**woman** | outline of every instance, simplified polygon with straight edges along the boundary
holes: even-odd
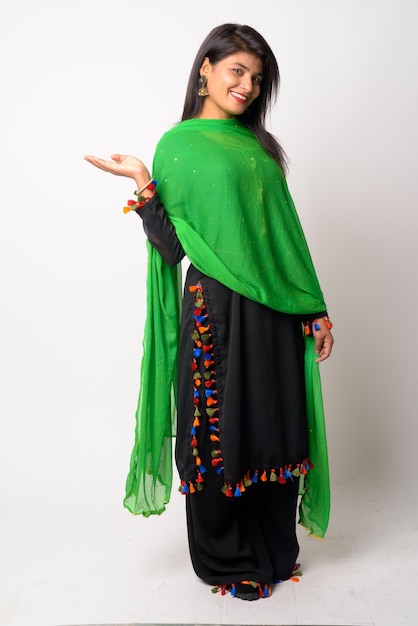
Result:
[[[181,122],[162,136],[155,153],[152,179],[145,165],[133,156],[113,155],[110,161],[91,156],[84,158],[104,171],[133,178],[139,190],[127,210],[134,210],[142,217],[148,238],[147,313],[136,436],[124,505],[135,514],[161,513],[170,496],[171,472],[172,396],[177,407],[176,461],[186,502],[190,554],[196,574],[203,580],[248,601],[271,595],[272,583],[291,577],[298,553],[295,523],[298,494],[303,493],[299,520],[314,534],[324,536],[328,519],[329,494],[327,458],[318,364],[330,356],[333,342],[326,308],[301,228],[285,180],[286,163],[284,152],[274,137],[265,129],[265,118],[279,85],[277,60],[261,35],[248,26],[225,24],[212,30],[199,49],[191,73]],[[186,255],[191,263],[185,280],[181,319],[179,300],[180,261]]]

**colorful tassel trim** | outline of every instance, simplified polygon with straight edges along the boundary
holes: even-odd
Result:
[[[195,325],[192,337],[194,344],[192,366],[194,385],[193,389],[194,417],[191,432],[191,441],[192,453],[195,458],[197,476],[194,482],[181,481],[180,492],[185,494],[203,490],[204,476],[207,470],[202,463],[198,447],[198,434],[203,410],[209,425],[209,437],[213,445],[211,464],[219,474],[223,471],[223,462],[222,453],[219,447],[220,437],[216,377],[214,350],[212,336],[201,284],[199,280],[195,285],[189,286],[189,291],[195,295],[194,308],[193,314]]]
[[[301,567],[300,563],[295,563],[294,567],[293,568],[292,574],[289,580],[293,582],[298,583],[303,575],[302,570],[301,572]],[[278,584],[283,582],[285,581],[280,580],[276,580],[272,582],[274,583],[272,584]]]
[[[313,322],[311,321],[305,321],[303,324],[304,329],[304,333],[307,337],[308,336],[312,334],[312,329],[319,330],[320,330],[320,325],[318,324],[318,320],[314,320]],[[330,331],[333,327],[332,323],[326,315],[322,319],[324,320],[326,328]]]
[[[292,481],[302,475],[306,475],[314,466],[309,459],[305,459],[302,463],[288,465],[283,468],[273,468],[269,470],[263,470],[260,475],[259,469],[252,472],[248,471],[240,482],[233,485],[225,483],[222,488],[222,492],[228,497],[240,497],[248,487],[259,482],[276,482],[280,484],[286,484],[290,480]]]
[[[213,588],[212,589],[212,593],[216,593],[220,591],[221,595],[225,595],[229,591],[232,597],[237,597],[237,585],[247,585],[258,592],[258,597],[262,598],[266,598],[272,596],[272,592],[273,584],[264,584],[253,581],[244,580],[239,583],[233,583],[229,585],[219,585]],[[238,597],[243,597],[243,595],[239,595]]]
[[[253,581],[245,580],[237,584],[242,585],[250,585],[254,590],[257,589],[260,598],[266,598],[271,596],[274,585],[286,582],[281,580],[276,580],[271,584],[265,584]],[[237,583],[233,583],[228,585],[218,585],[212,589],[212,593],[216,593],[220,591],[221,595],[225,595],[229,591],[234,598],[237,594],[236,587]],[[303,574],[302,572],[300,563],[295,563],[291,576],[289,580],[293,582],[298,583]]]

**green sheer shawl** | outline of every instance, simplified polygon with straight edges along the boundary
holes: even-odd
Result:
[[[284,313],[303,315],[325,311],[326,307],[300,223],[281,168],[262,148],[253,133],[234,118],[226,120],[195,119],[184,121],[163,135],[157,146],[154,158],[153,175],[158,181],[158,192],[190,262],[207,275],[216,279],[242,295]],[[147,280],[147,316],[144,336],[135,442],[126,487],[125,505],[133,514],[160,514],[169,500],[172,480],[171,440],[175,408],[176,384],[176,364],[179,327],[181,266],[169,267],[149,244],[149,254]],[[300,508],[300,522],[316,536],[324,537],[329,517],[329,482],[327,452],[319,368],[315,361],[313,338],[306,337],[306,379],[310,456],[315,468],[306,478]]]

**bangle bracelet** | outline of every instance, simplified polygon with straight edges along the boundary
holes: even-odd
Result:
[[[131,211],[135,211],[138,209],[142,208],[145,204],[150,198],[141,195],[143,191],[148,190],[152,191],[152,198],[156,193],[155,189],[157,184],[156,180],[152,179],[141,189],[134,192],[137,197],[137,200],[127,200],[127,206],[123,206],[123,212],[126,214]]]
[[[142,188],[134,192],[134,195],[139,195],[148,188],[148,187],[151,183],[155,183],[154,187],[156,185],[156,181],[155,180],[151,178]]]

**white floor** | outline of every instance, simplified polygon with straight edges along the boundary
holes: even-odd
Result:
[[[298,584],[290,581],[276,586],[272,598],[249,603],[211,592],[210,588],[195,578],[188,558],[182,496],[175,491],[167,511],[160,517],[145,519],[131,516],[120,504],[121,493],[114,487],[99,489],[93,499],[82,493],[64,495],[51,493],[28,500],[10,499],[1,516],[0,603],[0,626],[55,626],[59,625],[165,623],[220,624],[330,625],[402,626],[418,624],[418,608],[416,599],[417,577],[418,518],[416,498],[395,497],[382,489],[366,492],[357,485],[333,489],[333,514],[328,536],[324,542],[310,538],[300,529],[302,576]]]

